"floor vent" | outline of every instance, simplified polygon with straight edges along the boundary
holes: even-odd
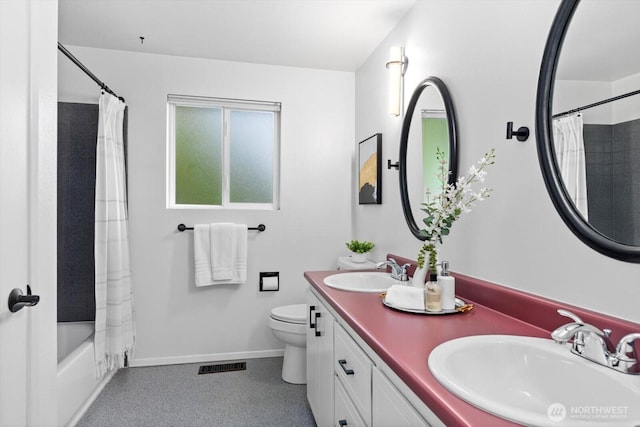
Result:
[[[246,362],[232,362],[234,363],[229,363],[209,365],[202,365],[199,369],[198,374],[205,374],[225,372],[246,370]]]

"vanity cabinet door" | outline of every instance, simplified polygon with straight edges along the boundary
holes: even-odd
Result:
[[[350,398],[339,380],[335,380],[335,406],[334,427],[367,427],[366,423],[363,421]]]
[[[373,420],[372,427],[428,427],[429,425],[418,413],[414,408],[403,396],[399,391],[378,369],[374,367],[372,375],[373,400],[372,405],[372,418]]]
[[[307,300],[308,304],[307,321],[307,398],[318,427],[328,427],[333,425],[334,407],[334,378],[333,365],[334,343],[334,318],[317,297],[308,291]]]
[[[367,425],[371,425],[371,372],[373,364],[366,354],[355,342],[341,326],[336,326],[334,333],[335,344],[334,353],[334,367],[337,379],[335,380],[341,382],[346,392]]]

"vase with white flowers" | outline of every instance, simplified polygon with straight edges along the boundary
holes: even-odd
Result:
[[[475,164],[471,166],[466,177],[462,176],[457,179],[455,183],[447,183],[450,172],[448,168],[448,162],[443,151],[438,148],[435,153],[439,163],[438,178],[442,186],[435,195],[428,191],[421,209],[426,214],[423,220],[426,228],[419,231],[425,238],[423,246],[419,250],[417,261],[418,270],[422,270],[422,281],[420,285],[424,285],[424,278],[426,274],[425,262],[428,255],[428,270],[434,275],[437,268],[437,245],[442,243],[443,237],[449,235],[453,224],[462,214],[470,212],[475,203],[489,197],[492,189],[484,187],[475,192],[473,188],[475,184],[484,182],[487,173],[485,169],[489,166],[494,164],[495,154],[495,148],[489,151]],[[420,273],[416,271],[419,280]]]

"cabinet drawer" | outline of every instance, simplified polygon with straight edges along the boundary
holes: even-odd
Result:
[[[356,410],[354,405],[341,384],[337,379],[335,382],[335,416],[334,427],[366,427],[366,425]]]
[[[372,363],[367,356],[346,332],[343,328],[336,325],[334,333],[335,340],[334,357],[334,368],[338,378],[341,382],[347,394],[351,399],[367,425],[371,425],[371,377]]]

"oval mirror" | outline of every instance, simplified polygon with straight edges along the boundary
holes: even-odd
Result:
[[[640,2],[620,0],[594,1],[562,0],[552,25],[543,56],[538,84],[536,112],[536,129],[538,156],[547,189],[557,211],[574,234],[590,247],[610,257],[629,262],[640,262],[640,140],[640,96],[634,96],[640,93],[640,56],[635,54],[640,36],[640,27],[636,22],[640,12]]]
[[[445,84],[438,77],[428,77],[417,86],[409,102],[402,126],[399,157],[400,193],[403,211],[409,229],[416,238],[423,241],[427,238],[415,219],[421,217],[421,208],[427,193],[434,194],[442,190],[442,183],[438,180],[440,164],[436,156],[437,149],[444,153],[444,161],[448,164],[449,174],[448,183],[454,183],[457,179],[458,161],[456,123],[452,100]]]

